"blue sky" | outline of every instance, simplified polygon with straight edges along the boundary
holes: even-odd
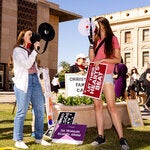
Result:
[[[127,10],[148,6],[150,6],[150,0],[48,0],[51,2],[58,4],[60,8],[69,11],[80,15],[84,18],[106,14]],[[71,65],[74,64],[76,55],[80,53],[85,53],[83,54],[88,55],[88,51],[89,43],[87,36],[82,36],[78,30],[78,25],[81,19],[77,20],[64,22],[59,24],[59,34],[58,53],[58,65],[59,65],[61,61],[65,61],[71,64]]]

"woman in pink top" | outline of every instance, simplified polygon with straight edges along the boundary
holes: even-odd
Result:
[[[95,30],[95,34],[93,38],[94,43],[90,44],[89,53],[89,57],[91,62],[94,62],[95,66],[97,66],[101,63],[109,64],[108,65],[108,67],[104,81],[103,90],[106,100],[108,109],[111,115],[112,120],[116,130],[118,134],[119,140],[120,145],[122,150],[127,150],[130,148],[129,147],[126,140],[123,136],[122,124],[121,123],[117,110],[115,102],[115,96],[113,80],[112,73],[113,75],[114,66],[116,63],[120,63],[121,59],[120,48],[117,37],[115,36],[114,35],[110,26],[109,22],[106,18],[102,17],[98,17],[100,18],[95,19],[96,28]],[[94,99],[95,112],[97,125],[98,131],[98,136],[92,143],[93,146],[100,145],[105,143],[104,131],[104,127],[103,108],[103,102],[102,100]],[[95,54],[95,50],[99,44],[104,38],[104,42],[98,50],[97,54]]]

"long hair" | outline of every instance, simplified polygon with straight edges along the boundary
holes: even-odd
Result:
[[[133,70],[135,70],[136,75],[137,74],[139,74],[137,68],[135,68],[135,67],[131,69],[131,76],[134,72]]]
[[[20,45],[23,45],[24,41],[23,38],[26,32],[30,30],[31,29],[25,29],[21,31],[18,36],[16,44],[15,43],[14,48]]]
[[[30,30],[31,29],[25,29],[23,30],[22,30],[19,34],[17,38],[17,42],[16,43],[13,47],[13,49],[18,46],[21,45],[25,44],[24,43],[24,39],[23,38],[26,32]],[[10,58],[8,64],[8,66],[12,68],[13,70],[13,60],[12,55],[11,53]]]
[[[105,41],[105,47],[104,52],[107,58],[113,57],[112,56],[114,52],[114,49],[112,43],[112,38],[114,35],[109,23],[109,21],[104,17],[99,17],[94,20],[97,21],[100,28],[101,27],[101,23],[104,27],[105,33],[106,34]],[[101,34],[100,29],[97,28],[97,32],[95,33],[94,46],[95,47],[96,47],[98,40],[101,39]]]

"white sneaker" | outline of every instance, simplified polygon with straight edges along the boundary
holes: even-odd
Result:
[[[50,146],[51,144],[46,141],[42,139],[40,140],[36,140],[35,143],[40,144],[44,146]]]
[[[17,141],[16,140],[15,147],[24,149],[28,149],[28,146],[22,141]]]

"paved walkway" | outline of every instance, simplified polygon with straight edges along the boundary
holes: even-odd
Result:
[[[0,103],[14,103],[15,101],[15,97],[14,92],[0,92]]]
[[[14,103],[16,100],[14,93],[15,92],[0,92],[0,103]],[[52,94],[52,99],[55,100],[56,100],[57,96],[54,94]],[[59,89],[59,93],[65,94],[64,93],[64,89]]]
[[[141,114],[143,119],[150,119],[150,111],[146,110],[145,110],[143,106],[140,106]]]

